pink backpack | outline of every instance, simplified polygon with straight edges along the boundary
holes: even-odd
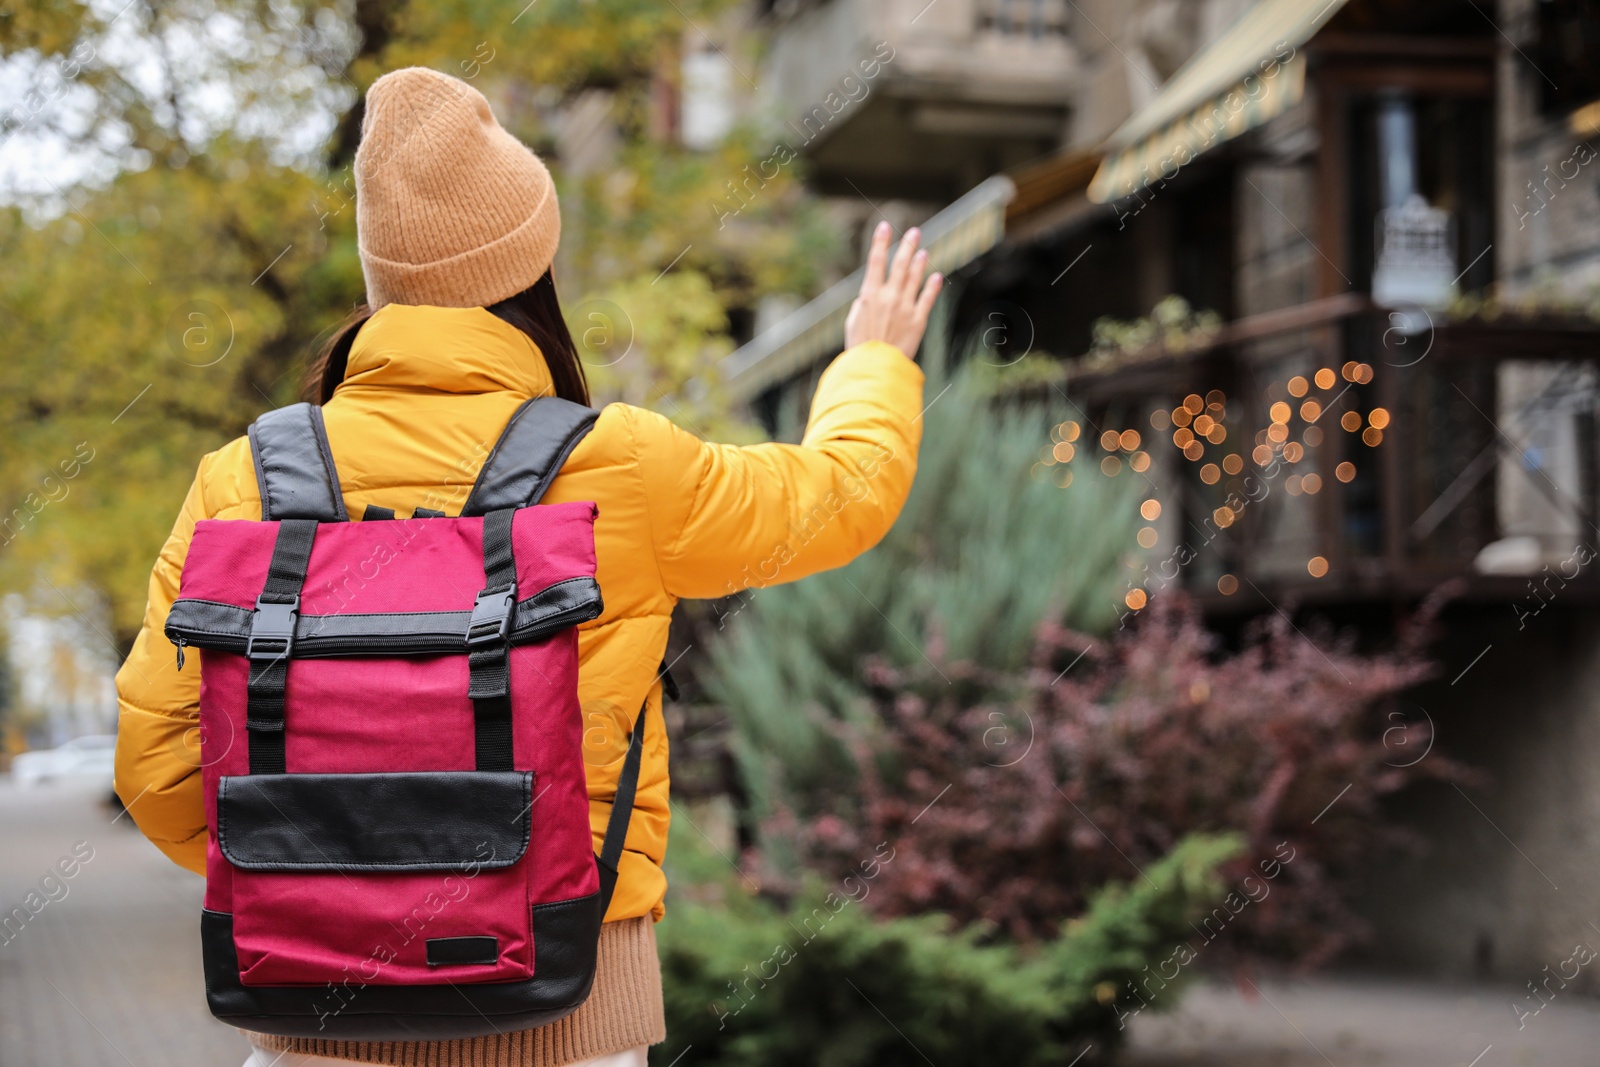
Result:
[[[206,991],[214,1016],[249,1030],[287,1036],[366,1040],[461,1039],[545,1025],[575,1010],[590,993],[599,929],[613,889],[639,772],[645,711],[633,725],[601,854],[593,853],[579,707],[576,624],[600,616],[591,502],[537,505],[567,456],[596,420],[593,409],[547,397],[523,404],[502,433],[457,519],[420,508],[410,520],[370,506],[360,522],[349,522],[318,407],[301,403],[265,414],[250,429],[264,519],[199,521],[165,631],[177,646],[180,669],[186,645],[202,649],[200,719],[209,845],[202,931]]]

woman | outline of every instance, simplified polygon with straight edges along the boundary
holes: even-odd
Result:
[[[466,1041],[394,1044],[292,1040],[253,1035],[255,1062],[283,1067],[336,1060],[399,1064],[643,1065],[646,1047],[666,1037],[652,921],[661,918],[666,884],[661,868],[669,823],[667,745],[657,673],[678,598],[711,598],[843,565],[875,544],[891,526],[911,486],[919,441],[923,375],[912,361],[941,283],[911,229],[890,261],[888,225],[874,234],[864,281],[846,323],[847,348],[821,377],[802,445],[708,445],[654,412],[612,403],[570,457],[544,500],[597,502],[596,546],[605,613],[579,631],[580,675],[592,829],[603,834],[616,784],[615,744],[625,742],[639,704],[648,699],[645,757],[617,887],[603,927],[594,992],[574,1015],[537,1030]],[[416,67],[384,75],[370,89],[356,165],[358,239],[369,304],[323,351],[308,382],[313,399],[324,403],[325,427],[351,514],[368,506],[458,512],[491,445],[514,410],[529,397],[548,394],[588,403],[584,373],[560,313],[550,270],[560,230],[555,190],[543,163],[497,124],[482,94],[454,78]],[[152,574],[144,626],[118,678],[120,717],[116,789],[143,832],[176,863],[203,874],[207,841],[194,738],[199,696],[198,667],[181,670],[162,632],[196,522],[203,518],[260,518],[261,507],[249,442],[243,437],[206,456]]]

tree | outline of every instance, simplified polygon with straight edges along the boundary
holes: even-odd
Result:
[[[731,0],[542,0],[537,6],[512,0],[359,0],[351,7],[294,0],[136,0],[119,10],[58,0],[0,12],[0,56],[24,89],[0,120],[0,154],[18,161],[0,218],[0,320],[14,344],[0,373],[0,419],[10,430],[0,453],[0,587],[30,595],[35,609],[84,615],[123,653],[141,622],[146,576],[202,454],[236,436],[260,410],[292,400],[312,341],[362,297],[349,166],[359,132],[361,92],[383,71],[421,62],[482,87],[514,132],[549,155],[564,203],[564,251],[556,270],[571,324],[586,349],[601,400],[625,394],[701,431],[749,433],[722,416],[713,365],[728,348],[728,315],[767,291],[815,289],[837,247],[789,166],[761,184],[731,219],[716,209],[743,168],[770,153],[754,123],[738,128],[718,150],[693,153],[674,143],[659,102],[670,97],[679,42],[731,6]],[[565,171],[560,133],[576,99],[603,102],[583,120],[612,130],[617,148],[599,169]]]

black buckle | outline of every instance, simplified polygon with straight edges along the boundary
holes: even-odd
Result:
[[[271,602],[261,598],[257,599],[245,656],[252,660],[273,660],[288,656],[293,646],[295,625],[300,601],[298,593],[290,603]]]
[[[516,598],[516,587],[512,585],[504,588],[483,590],[478,594],[473,608],[465,641],[467,648],[473,649],[489,645],[502,644],[508,639]]]

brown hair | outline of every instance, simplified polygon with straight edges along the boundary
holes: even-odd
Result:
[[[528,336],[543,356],[550,371],[556,397],[586,405],[590,403],[589,389],[581,360],[561,312],[551,271],[547,270],[534,285],[486,309]],[[362,303],[332,330],[313,358],[302,388],[303,397],[314,403],[326,403],[346,374],[349,353],[356,335],[373,313],[371,308]]]

